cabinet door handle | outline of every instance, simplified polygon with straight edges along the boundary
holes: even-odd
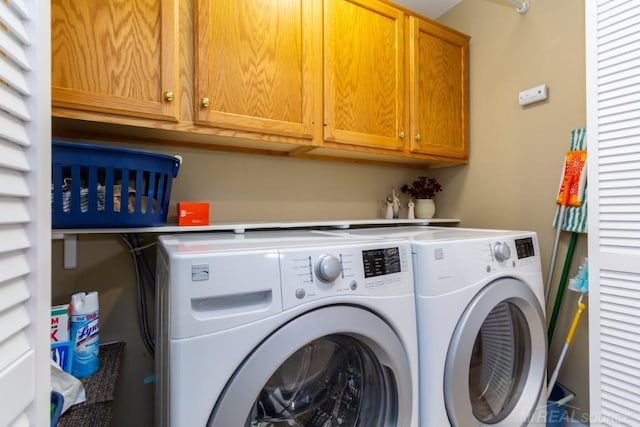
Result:
[[[405,137],[405,132],[403,131],[402,130],[399,134],[399,138],[402,139],[406,138]]]
[[[174,97],[174,93],[171,91],[167,91],[164,93],[164,97],[167,102],[169,102],[173,101]]]
[[[201,106],[205,108],[209,107],[210,103],[209,98],[205,97],[201,99]]]
[[[420,134],[418,134],[415,136],[415,140],[419,142],[422,139]]]

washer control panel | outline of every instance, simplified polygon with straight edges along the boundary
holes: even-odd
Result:
[[[284,309],[318,299],[349,294],[354,295],[381,296],[403,295],[413,293],[412,262],[410,245],[405,242],[392,242],[386,241],[381,243],[353,244],[335,247],[315,247],[307,249],[280,249],[279,254],[283,304]]]

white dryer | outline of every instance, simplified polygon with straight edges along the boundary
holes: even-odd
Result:
[[[156,425],[236,427],[287,426],[418,426],[418,382],[417,339],[411,252],[408,242],[390,240],[379,242],[320,237],[304,231],[276,232],[218,233],[163,236],[159,238],[157,279]]]
[[[460,427],[484,426],[503,427],[545,424],[546,394],[546,344],[543,285],[537,237],[533,232],[431,227],[396,227],[392,228],[353,230],[341,232],[359,238],[407,238],[412,245],[419,336],[421,425],[425,427],[450,425]]]

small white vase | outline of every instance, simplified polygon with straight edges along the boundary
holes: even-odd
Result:
[[[419,219],[429,219],[434,217],[435,211],[435,204],[433,199],[416,199],[415,208],[415,217]]]

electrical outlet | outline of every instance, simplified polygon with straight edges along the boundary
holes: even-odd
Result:
[[[524,90],[519,93],[519,104],[523,106],[526,105],[545,100],[548,98],[547,93],[547,88],[546,84],[544,84],[528,89]]]

